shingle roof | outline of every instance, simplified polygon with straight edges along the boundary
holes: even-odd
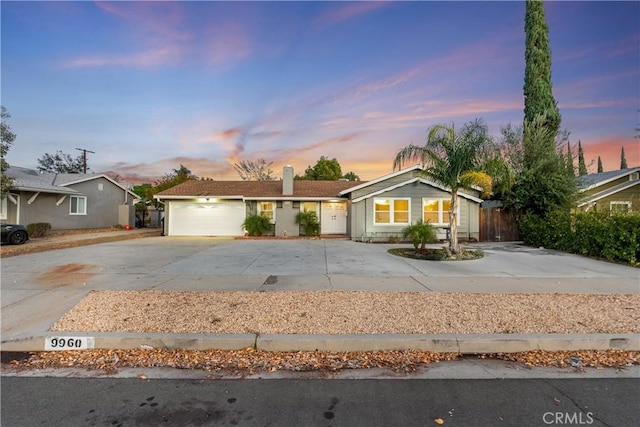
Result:
[[[76,194],[79,192],[69,187],[62,187],[55,184],[56,174],[54,173],[40,173],[36,170],[14,166],[10,166],[6,171],[6,175],[14,180],[11,188],[21,191],[38,191],[50,193],[67,194]]]
[[[585,189],[594,187],[614,180],[623,177],[632,173],[640,171],[640,167],[636,167],[634,168],[630,168],[612,171],[598,173],[592,174],[584,175],[577,177],[577,184],[579,189]]]
[[[14,166],[10,166],[7,170],[6,175],[14,180],[11,188],[18,191],[41,192],[63,194],[81,194],[80,192],[70,187],[70,185],[98,178],[104,178],[126,191],[134,197],[139,197],[126,187],[103,174],[75,174],[40,172],[36,170]]]
[[[248,198],[338,198],[341,191],[362,183],[350,181],[320,181],[294,180],[293,196],[282,196],[282,181],[222,181],[200,180],[190,180],[158,193],[155,197],[168,199],[175,197],[228,197],[232,196]]]

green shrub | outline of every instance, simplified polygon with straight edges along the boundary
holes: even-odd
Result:
[[[27,225],[27,229],[30,237],[34,238],[45,237],[51,229],[51,223],[32,223]]]
[[[251,236],[261,236],[265,234],[271,230],[271,224],[270,220],[266,216],[259,214],[254,214],[246,217],[242,225],[250,237]]]
[[[543,217],[531,214],[524,215],[518,223],[520,233],[526,245],[539,246],[587,256],[602,258],[611,261],[636,265],[640,264],[640,213],[634,213],[611,215],[607,213],[591,212],[584,212],[573,214],[562,212],[552,212]]]
[[[295,223],[302,227],[306,236],[316,236],[320,234],[320,224],[316,212],[304,210],[303,212],[299,212],[295,218]]]
[[[416,251],[420,250],[423,251],[427,243],[432,243],[437,241],[436,232],[435,228],[430,223],[419,220],[419,221],[409,226],[405,227],[402,231],[403,238],[410,239]]]

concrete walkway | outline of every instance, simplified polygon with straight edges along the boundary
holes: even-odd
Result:
[[[454,262],[433,262],[405,259],[388,254],[386,250],[399,245],[357,243],[343,240],[239,240],[196,237],[184,238],[155,236],[139,239],[90,245],[11,257],[2,259],[2,351],[34,351],[43,349],[53,323],[92,290],[130,290],[163,289],[213,291],[251,290],[380,290],[402,292],[484,292],[563,293],[638,293],[640,289],[640,269],[633,268],[543,249],[528,248],[514,243],[475,244],[486,252],[481,260]],[[170,334],[73,334],[56,334],[56,336],[83,336],[90,345],[99,348],[136,348],[141,345],[169,348],[245,348],[251,346],[274,350],[318,349],[333,350],[373,350],[411,348],[439,351],[482,352],[521,351],[529,349],[640,349],[640,339],[635,335],[616,334],[561,336],[508,335],[490,336],[455,335],[321,336],[317,335],[267,336],[258,334],[224,335],[189,334],[177,336]],[[77,240],[92,241],[83,235],[78,235]]]

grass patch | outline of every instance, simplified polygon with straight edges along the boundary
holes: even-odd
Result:
[[[484,254],[481,249],[467,250],[463,250],[462,253],[454,256],[450,256],[446,248],[434,249],[429,248],[422,250],[416,250],[413,248],[393,248],[388,250],[390,254],[407,258],[423,260],[440,261],[447,261],[470,260],[483,258]]]

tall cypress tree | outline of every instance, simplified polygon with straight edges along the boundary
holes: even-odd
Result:
[[[621,154],[621,162],[620,169],[624,169],[628,168],[627,163],[626,157],[625,156],[624,147],[622,147]]]
[[[567,174],[572,177],[576,176],[575,175],[573,160],[573,157],[571,147],[569,142],[567,142],[567,146],[566,163]]]
[[[582,149],[580,140],[579,139],[578,148],[578,172],[579,176],[586,175],[588,174],[587,167],[585,162],[583,149]]]
[[[506,203],[510,206],[523,212],[529,212],[543,216],[556,209],[569,210],[573,204],[576,192],[573,165],[569,174],[567,158],[557,146],[556,141],[559,134],[561,118],[552,92],[551,75],[551,54],[549,46],[549,37],[542,0],[526,0],[524,29],[525,37],[524,112],[523,134],[522,138],[523,166]]]
[[[602,161],[600,156],[598,156],[597,169],[597,173],[601,173],[603,172],[603,168]]]
[[[538,116],[544,116],[544,125],[555,138],[560,127],[561,119],[557,104],[552,92],[551,73],[551,53],[549,44],[548,29],[545,17],[544,5],[541,0],[527,0],[525,16],[525,52],[524,101],[524,129]],[[525,141],[525,158],[530,161],[536,159],[532,151],[539,153],[540,146],[536,148],[531,147],[527,148],[527,141]],[[555,150],[555,144],[553,140],[546,141],[542,151],[548,154]]]

